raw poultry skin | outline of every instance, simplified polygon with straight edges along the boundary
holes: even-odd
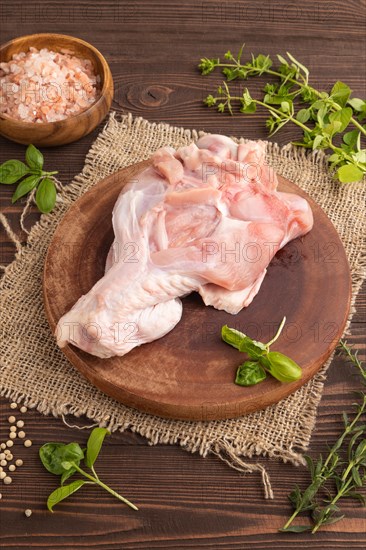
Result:
[[[113,224],[115,239],[107,259],[105,275],[60,320],[56,331],[59,346],[63,347],[69,342],[94,355],[104,358],[125,354],[135,347],[162,337],[179,322],[182,312],[182,304],[179,298],[193,291],[199,291],[205,304],[235,314],[249,305],[259,290],[269,263],[277,251],[289,241],[310,231],[313,223],[312,212],[306,200],[295,194],[282,193],[276,190],[278,182],[275,172],[265,163],[265,143],[252,141],[238,145],[231,139],[218,135],[206,135],[193,144],[176,150],[167,146],[159,150],[152,156],[152,165],[124,187],[113,210]]]

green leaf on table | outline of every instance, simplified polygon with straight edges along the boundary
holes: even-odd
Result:
[[[84,457],[84,454],[78,443],[70,443],[66,445],[62,443],[47,443],[41,447],[39,451],[39,455],[43,465],[51,474],[60,475],[68,470],[61,464],[64,462],[73,462],[78,465]]]
[[[56,200],[56,188],[54,183],[52,179],[47,177],[42,180],[37,189],[36,198],[36,203],[39,209],[43,213],[47,213],[51,212],[55,204]]]
[[[320,148],[320,146],[323,140],[323,136],[322,135],[319,135],[315,136],[312,147],[313,149],[314,150]]]
[[[348,100],[351,93],[351,89],[347,85],[340,81],[337,81],[334,85],[331,91],[330,98],[331,98],[338,104],[343,108],[346,104]]]
[[[311,530],[311,526],[301,525],[291,525],[288,527],[279,529],[280,532],[287,532],[298,533],[302,532],[309,531]]]
[[[43,155],[34,145],[30,144],[27,148],[25,158],[26,156],[26,161],[29,167],[33,170],[37,170],[41,171],[43,167],[44,162],[44,158]]]
[[[266,377],[266,373],[262,366],[256,361],[246,361],[238,367],[235,380],[235,384],[242,386],[250,386],[255,385],[263,381]]]
[[[64,485],[65,481],[68,479],[77,472],[76,468],[74,466],[69,469],[64,471],[61,477],[60,484],[63,485]]]
[[[310,118],[310,113],[309,109],[302,109],[298,111],[296,117],[297,120],[302,123],[306,123]]]
[[[341,124],[339,128],[340,129],[336,131],[343,132],[347,127],[352,117],[353,112],[351,108],[349,107],[345,107],[340,110],[332,113],[329,116],[329,121],[332,122],[340,122]]]
[[[18,185],[12,197],[12,203],[16,202],[18,199],[25,195],[36,187],[40,179],[41,178],[37,175],[31,175],[21,181]]]
[[[354,149],[358,142],[360,134],[360,130],[355,129],[344,134],[343,137],[343,142],[347,145],[348,145],[350,149]]]
[[[12,159],[14,160],[9,160],[0,165],[0,184],[13,184],[25,175],[30,171],[28,167],[22,162],[18,160]]]
[[[364,174],[362,170],[353,164],[347,164],[340,167],[337,172],[337,177],[341,183],[347,183],[356,182],[361,180]]]
[[[85,461],[86,466],[90,468],[92,467],[96,460],[102,447],[105,436],[110,434],[109,430],[102,428],[98,427],[94,428],[89,437],[87,444],[87,449]]]
[[[361,111],[365,109],[366,105],[366,103],[364,100],[357,98],[350,98],[347,103],[355,110],[357,111]]]
[[[68,485],[59,487],[54,491],[50,494],[47,500],[47,506],[49,511],[53,512],[53,507],[60,502],[64,500],[81,488],[84,484],[89,483],[85,480],[77,480]]]
[[[252,359],[256,359],[261,356],[266,350],[266,346],[260,342],[253,340],[240,331],[231,328],[226,325],[224,325],[221,330],[222,340],[239,350],[239,351],[247,353]]]
[[[268,370],[273,377],[282,382],[290,382],[295,381],[301,378],[302,372],[301,368],[297,363],[287,356],[279,352],[269,352],[264,356],[260,357],[260,361],[263,366]]]

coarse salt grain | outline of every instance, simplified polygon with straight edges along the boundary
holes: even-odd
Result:
[[[13,55],[12,59],[8,62],[0,63],[0,113],[4,113],[13,118],[27,122],[54,122],[77,114],[88,108],[96,101],[98,94],[97,87],[101,78],[95,74],[93,66],[90,60],[75,57],[71,52],[55,52],[44,48],[40,50],[31,47],[28,52]]]

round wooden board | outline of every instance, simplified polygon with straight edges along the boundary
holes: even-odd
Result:
[[[351,284],[349,268],[344,249],[335,228],[320,207],[293,183],[280,177],[280,189],[305,196],[310,203],[314,214],[314,229],[303,238],[293,241],[279,251],[271,263],[260,290],[250,306],[235,316],[204,305],[199,295],[194,293],[183,299],[183,315],[179,324],[163,338],[135,349],[123,357],[101,359],[88,354],[71,345],[62,349],[68,359],[90,382],[106,393],[124,404],[149,413],[169,418],[207,421],[237,417],[275,403],[292,393],[312,377],[331,354],[343,332],[350,306]],[[103,274],[106,256],[113,239],[111,216],[113,207],[123,185],[148,165],[148,161],[124,169],[102,180],[73,205],[59,224],[49,248],[44,268],[44,298],[46,312],[53,332],[60,317],[70,309],[81,295],[86,293]],[[220,331],[223,324],[234,327],[261,341],[269,341],[284,315],[287,319],[286,327],[279,340],[272,348],[289,355],[300,364],[303,370],[302,380],[289,384],[283,384],[270,377],[257,386],[245,388],[234,385],[235,371],[245,356],[221,341]]]

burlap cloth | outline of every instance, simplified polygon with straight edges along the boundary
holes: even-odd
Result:
[[[26,245],[21,246],[2,214],[0,219],[17,246],[16,260],[5,269],[1,284],[1,317],[0,322],[1,344],[1,394],[46,414],[85,416],[113,431],[130,429],[147,438],[152,443],[179,444],[187,451],[200,453],[203,457],[212,452],[240,471],[261,472],[266,497],[274,496],[264,466],[252,460],[245,462],[242,457],[260,455],[277,458],[297,464],[303,462],[302,453],[308,446],[312,431],[329,361],[315,377],[290,397],[264,410],[233,420],[202,422],[174,421],[148,415],[126,407],[106,396],[79,375],[56,345],[44,313],[42,298],[42,270],[47,247],[60,220],[71,204],[102,178],[121,168],[147,158],[158,148],[165,145],[176,147],[187,144],[198,137],[197,132],[125,116],[119,120],[114,112],[88,153],[83,171],[59,195],[55,209],[32,228]],[[365,184],[337,185],[327,173],[324,155],[305,155],[304,151],[288,146],[281,149],[275,144],[268,143],[268,157],[277,172],[295,182],[312,196],[328,215],[339,232],[347,253],[353,277],[353,304],[365,274]]]

